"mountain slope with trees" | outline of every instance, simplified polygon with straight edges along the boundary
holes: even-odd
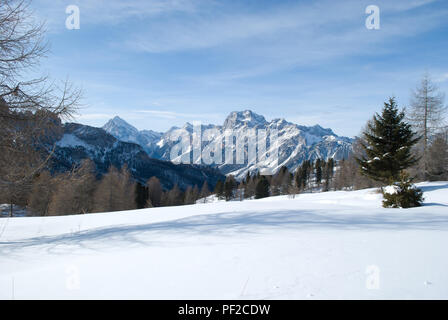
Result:
[[[185,190],[189,186],[202,185],[205,180],[209,185],[214,186],[218,180],[224,178],[222,174],[217,170],[206,166],[179,164],[174,164],[168,161],[159,160],[150,158],[140,145],[133,143],[124,142],[120,141],[102,129],[73,123],[68,123],[63,125],[63,131],[61,136],[56,139],[54,154],[51,160],[52,164],[51,169],[56,172],[69,171],[73,166],[78,165],[85,159],[91,159],[95,165],[97,171],[97,175],[102,175],[106,173],[111,166],[120,168],[126,164],[128,167],[133,177],[137,182],[144,183],[149,179],[154,176],[158,178],[165,189],[171,189],[176,183],[180,188]]]

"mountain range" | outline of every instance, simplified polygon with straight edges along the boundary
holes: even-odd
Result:
[[[218,169],[199,165],[175,164],[169,161],[151,158],[139,144],[142,140],[131,142],[122,141],[102,129],[76,123],[61,124],[61,129],[49,144],[53,151],[49,167],[54,172],[65,172],[80,164],[82,160],[89,158],[95,163],[97,176],[102,176],[112,165],[119,168],[126,164],[135,180],[143,184],[153,176],[158,177],[165,189],[170,189],[176,184],[182,189],[196,185],[201,187],[205,180],[212,188],[217,181],[225,178]]]
[[[331,129],[322,127],[318,125],[312,126],[306,126],[295,124],[279,118],[268,121],[261,115],[257,114],[250,110],[230,112],[222,125],[201,125],[202,130],[209,129],[215,129],[221,133],[209,142],[203,143],[201,147],[203,151],[210,143],[218,141],[225,145],[224,131],[229,130],[236,134],[246,132],[251,129],[266,130],[268,135],[275,129],[278,133],[278,160],[274,165],[268,157],[264,161],[259,161],[255,164],[249,164],[246,158],[243,164],[228,164],[222,163],[214,165],[225,175],[233,174],[237,179],[244,177],[248,172],[252,173],[262,168],[268,168],[275,173],[280,167],[285,166],[292,172],[305,160],[326,159],[332,158],[339,160],[347,157],[352,150],[353,139],[336,135]],[[182,128],[173,127],[166,132],[157,132],[150,130],[138,130],[124,120],[117,116],[107,122],[102,128],[118,140],[138,144],[152,158],[168,161],[170,160],[170,149],[179,142],[169,140],[171,135],[176,130],[183,129],[191,135],[194,129],[192,124],[187,122]],[[271,151],[271,146],[268,146],[267,152]],[[244,151],[247,155],[247,144]],[[191,159],[193,164],[196,159]]]

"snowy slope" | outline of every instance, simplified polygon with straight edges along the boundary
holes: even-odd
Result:
[[[381,209],[381,196],[373,190],[300,194],[294,200],[284,196],[239,202],[221,202],[123,212],[60,217],[0,218],[0,299],[23,298],[79,298],[222,299],[327,299],[353,298],[368,299],[448,298],[448,256],[446,248],[448,241],[448,182],[420,183],[425,193],[425,207],[406,209]]]

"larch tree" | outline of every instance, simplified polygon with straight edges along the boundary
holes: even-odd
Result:
[[[210,196],[211,193],[209,189],[207,181],[204,181],[203,186],[202,184],[201,190],[199,196],[200,200],[201,198],[204,204],[205,203],[207,202],[207,197]]]
[[[183,204],[184,202],[184,195],[182,191],[180,189],[177,184],[175,184],[172,189],[167,192],[166,195],[164,203],[165,206],[178,206]]]
[[[96,187],[95,168],[93,163],[90,159],[86,159],[81,163],[79,167],[74,168],[70,173],[62,174],[56,178],[54,185],[55,190],[49,206],[48,213],[50,215],[60,215],[81,214],[90,213],[93,211],[94,203],[94,194]]]
[[[94,194],[94,212],[103,212],[116,211],[131,210],[136,208],[135,182],[129,172],[126,165],[119,170],[113,166],[111,166],[106,174],[102,178]]]
[[[31,190],[28,201],[28,206],[31,210],[33,215],[42,216],[48,215],[49,208],[53,194],[55,190],[57,179],[52,176],[50,172],[46,171],[42,171],[35,177],[33,181]]]
[[[162,205],[162,203],[163,189],[159,179],[154,176],[149,179],[147,183],[148,191],[148,195],[149,203],[150,201],[152,207],[158,207]]]
[[[188,205],[189,204],[194,204],[196,201],[198,196],[195,190],[195,189],[190,186],[188,186],[185,192],[184,200],[184,204]],[[197,190],[197,185],[196,188]]]
[[[428,162],[430,159],[428,152],[428,148],[432,137],[443,127],[444,122],[444,118],[447,108],[444,103],[444,95],[433,81],[427,72],[423,77],[420,84],[416,89],[412,91],[412,96],[410,104],[408,119],[422,138],[418,149],[421,154],[418,171],[422,179],[427,180],[428,178]]]

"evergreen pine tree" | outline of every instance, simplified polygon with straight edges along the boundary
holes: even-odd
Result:
[[[141,184],[142,183],[137,182],[136,185],[136,203],[137,209],[147,208],[148,200],[148,190],[146,186]]]
[[[201,198],[205,204],[207,200],[207,198],[210,194],[210,192],[207,181],[205,181],[202,186],[199,196],[200,200]]]
[[[234,189],[238,188],[237,187],[237,183],[235,179],[232,175],[229,175],[226,179],[225,183],[224,184],[224,194],[226,201],[227,201],[231,200],[234,196]]]
[[[330,169],[328,165],[328,162],[325,162],[324,164],[323,177],[325,182],[324,183],[323,190],[324,192],[329,191],[330,187]]]
[[[268,197],[270,196],[269,190],[270,184],[269,186],[269,182],[265,176],[260,176],[260,177],[256,185],[255,194],[255,199],[258,199]]]
[[[279,171],[278,175],[279,185],[279,192],[281,195],[285,195],[288,194],[289,187],[290,185],[291,175],[287,167],[286,166],[282,166]]]
[[[295,188],[297,191],[301,190],[302,186],[302,166],[299,166],[296,170],[294,176]]]
[[[331,181],[333,179],[334,175],[334,171],[335,163],[333,158],[329,158],[327,163],[328,169],[330,180]]]
[[[248,171],[244,180],[245,185],[246,185],[250,182],[251,178],[250,172]]]
[[[400,181],[395,183],[391,186],[386,187],[383,191],[383,207],[400,208],[408,208],[421,206],[423,199],[423,192],[419,189],[412,185],[412,179],[410,179],[408,174],[404,171],[401,171],[400,176]]]
[[[251,176],[249,176],[246,178],[246,182],[244,192],[244,198],[250,198],[254,196],[255,194],[256,181],[255,177]]]
[[[374,180],[387,183],[399,180],[401,171],[416,163],[419,160],[411,154],[412,147],[416,144],[419,139],[411,129],[411,125],[404,121],[404,112],[399,112],[394,98],[390,98],[389,101],[384,103],[384,107],[381,115],[377,114],[374,116],[373,121],[368,124],[367,130],[363,133],[364,141],[362,145],[366,155],[356,159],[360,165],[362,174]]]
[[[322,181],[322,172],[321,159],[318,158],[315,163],[315,176],[317,185],[320,186],[320,185]]]
[[[215,186],[214,191],[214,192],[219,199],[223,199],[224,197],[224,185],[222,181],[220,180],[218,180]]]

